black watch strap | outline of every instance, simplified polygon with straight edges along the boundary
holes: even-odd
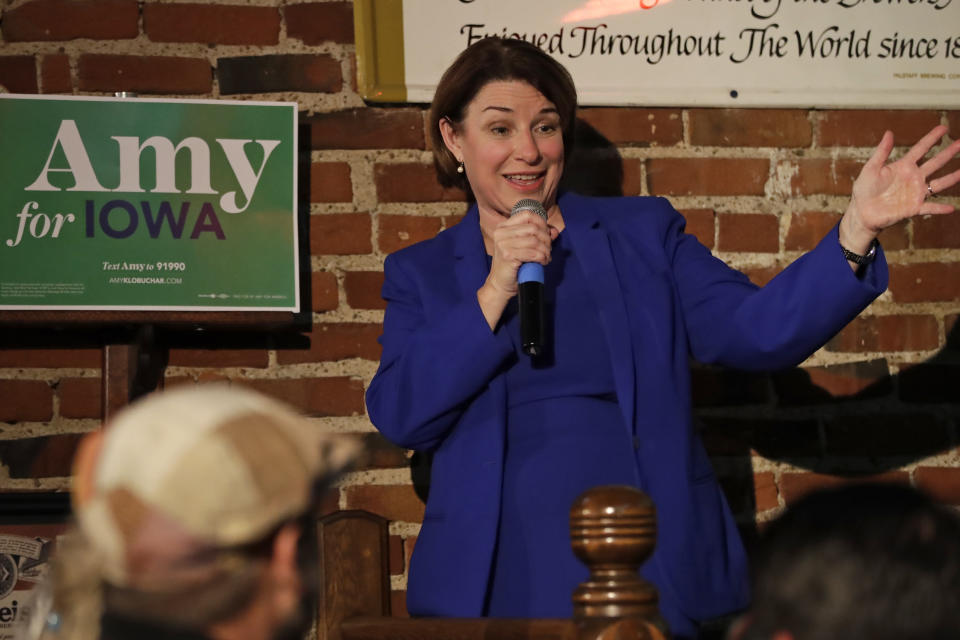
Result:
[[[879,244],[877,239],[875,238],[871,243],[866,254],[862,255],[857,254],[847,249],[841,245],[841,247],[844,257],[848,260],[862,266],[871,263],[875,258]]]

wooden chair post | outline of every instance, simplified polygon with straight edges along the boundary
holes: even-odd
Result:
[[[579,586],[573,595],[574,619],[415,618],[389,619],[389,578],[386,560],[387,531],[385,519],[362,512],[337,512],[321,520],[319,532],[322,594],[318,603],[317,640],[666,640],[666,627],[657,610],[658,595],[654,587],[639,577],[638,568],[653,552],[656,536],[654,505],[641,491],[623,485],[591,489],[578,498],[571,510],[571,536],[574,552],[591,570],[591,578]]]
[[[317,640],[341,640],[341,622],[348,618],[363,617],[382,617],[390,615],[390,586],[388,556],[388,534],[387,521],[379,516],[363,511],[336,511],[318,521],[317,537],[320,571],[317,610]]]
[[[637,489],[627,486],[602,486],[588,490],[575,500],[570,511],[571,542],[574,554],[590,568],[591,576],[576,589],[573,595],[574,620],[578,624],[581,640],[612,640],[622,638],[641,638],[660,639],[666,635],[666,627],[657,609],[658,596],[656,588],[638,575],[639,567],[652,553],[656,540],[656,525],[655,508],[650,498]]]

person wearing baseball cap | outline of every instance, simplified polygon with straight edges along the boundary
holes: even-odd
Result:
[[[105,428],[84,438],[75,457],[72,499],[76,523],[60,543],[49,581],[40,588],[31,618],[30,637],[111,640],[160,638],[230,640],[300,639],[309,627],[316,588],[316,547],[313,523],[318,497],[358,454],[359,443],[346,437],[328,434],[286,406],[247,389],[224,385],[201,385],[152,394],[121,411]]]

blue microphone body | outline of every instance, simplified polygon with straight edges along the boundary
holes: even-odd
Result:
[[[543,265],[531,262],[522,264],[518,271],[518,305],[520,321],[521,349],[530,356],[539,356],[544,352],[545,316],[543,295],[544,277]],[[531,199],[521,199],[511,209],[511,217],[523,211],[530,211],[546,220],[548,215],[541,203]]]

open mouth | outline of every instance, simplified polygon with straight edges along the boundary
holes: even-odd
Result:
[[[527,174],[505,174],[504,177],[507,181],[516,186],[528,188],[538,186],[544,177],[545,173],[543,172],[537,172],[539,173]]]

